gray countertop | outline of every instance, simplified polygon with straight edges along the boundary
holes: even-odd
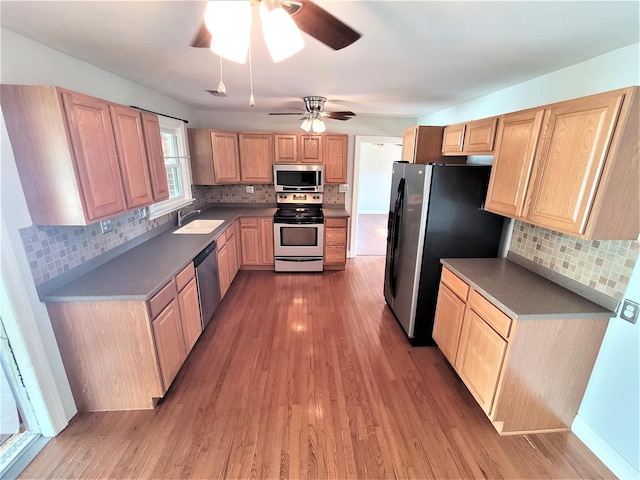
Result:
[[[471,286],[511,318],[523,320],[528,319],[573,318],[610,318],[616,314],[558,285],[515,263],[503,258],[457,258],[455,259],[442,259],[441,263]]]
[[[128,300],[148,300],[189,263],[201,251],[214,240],[238,217],[273,217],[276,208],[238,207],[208,207],[196,219],[213,219],[226,220],[223,224],[209,234],[172,234],[179,227],[175,226],[157,235],[101,265],[82,276],[41,297],[44,302]]]
[[[201,251],[211,242],[215,240],[238,217],[273,217],[276,209],[272,207],[241,206],[237,204],[221,207],[209,207],[196,217],[189,219],[217,219],[226,221],[209,234],[172,234],[178,227],[174,226],[110,260],[85,274],[43,295],[41,300],[45,302],[88,301],[148,300],[189,263]],[[325,206],[322,211],[327,218],[342,218],[350,216],[343,205]]]

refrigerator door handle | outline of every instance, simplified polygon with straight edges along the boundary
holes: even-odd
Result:
[[[398,186],[394,208],[392,230],[390,233],[391,238],[390,261],[391,282],[390,286],[393,297],[395,298],[397,289],[397,285],[396,252],[399,240],[400,228],[402,217],[402,211],[404,202],[405,178],[401,178]]]

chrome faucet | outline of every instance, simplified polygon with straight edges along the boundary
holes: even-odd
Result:
[[[178,223],[178,227],[182,227],[186,218],[192,215],[197,215],[201,213],[201,210],[198,209],[185,213],[182,212],[188,207],[185,207],[179,210],[178,209],[177,219]]]

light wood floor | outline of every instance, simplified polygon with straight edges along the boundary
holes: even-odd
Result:
[[[411,347],[384,302],[382,292],[384,257],[366,256],[350,260],[345,271],[316,274],[276,274],[272,272],[240,272],[229,293],[177,377],[164,400],[152,411],[113,412],[76,415],[65,431],[51,441],[23,473],[22,478],[318,478],[327,479],[368,478],[555,478],[613,478],[612,474],[570,433],[500,437],[435,347]]]
[[[359,214],[358,217],[356,255],[386,255],[387,226],[388,218],[388,214]]]

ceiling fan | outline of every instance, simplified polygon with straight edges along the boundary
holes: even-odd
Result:
[[[301,99],[303,99],[306,112],[272,112],[268,115],[302,115],[303,124],[302,122],[301,128],[307,132],[311,131],[317,133],[321,133],[326,129],[322,120],[324,118],[345,121],[357,115],[350,111],[343,111],[325,112],[324,107],[327,98],[320,96],[306,96]]]
[[[317,39],[334,50],[339,50],[350,45],[360,38],[361,34],[357,32],[350,27],[310,0],[276,0],[279,5],[291,16],[298,29]],[[191,45],[192,47],[209,48],[211,44],[211,34],[203,21]],[[260,4],[261,0],[250,0],[252,5]]]

